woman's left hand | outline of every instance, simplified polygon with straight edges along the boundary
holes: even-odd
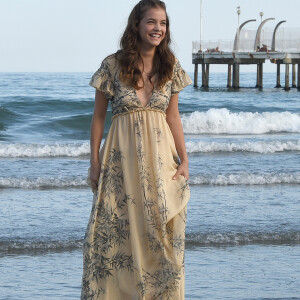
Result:
[[[188,181],[189,177],[188,162],[186,161],[182,161],[179,165],[176,172],[172,178],[174,180],[175,180],[180,176],[178,175],[183,175]]]

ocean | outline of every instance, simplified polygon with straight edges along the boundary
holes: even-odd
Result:
[[[187,300],[198,299],[300,299],[300,93],[295,88],[288,91],[275,88],[276,73],[264,73],[264,89],[254,89],[256,73],[241,73],[240,90],[226,89],[226,73],[210,73],[210,89],[195,88],[191,85],[184,89],[179,95],[179,107],[189,159],[191,197],[189,202],[186,228],[185,275]],[[87,171],[89,166],[89,130],[92,116],[95,90],[88,85],[91,73],[0,73],[0,299],[79,299],[82,271],[82,243],[92,204],[92,193],[86,182]],[[111,122],[111,110],[109,105],[105,126],[104,140]]]

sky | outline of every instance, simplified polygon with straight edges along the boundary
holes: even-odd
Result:
[[[0,0],[0,72],[93,72],[99,67],[102,60],[108,55],[115,52],[119,49],[119,41],[125,28],[130,11],[138,1],[127,0]],[[238,23],[236,10],[239,5],[241,10],[240,22],[254,18],[257,22],[248,24],[247,28],[257,28],[260,21],[259,12],[264,12],[264,18],[274,17],[275,21],[268,22],[273,28],[280,20],[288,20],[282,27],[291,28],[300,28],[299,19],[300,0],[203,0],[202,11],[203,16],[202,35],[202,40],[233,40]],[[171,36],[173,41],[172,49],[186,71],[193,72],[192,55],[192,41],[200,40],[200,0],[165,0],[170,21]],[[210,72],[226,71],[226,65],[222,66],[211,66]],[[266,71],[275,72],[275,66],[268,62],[264,65]],[[255,71],[254,66],[241,66],[241,72]]]

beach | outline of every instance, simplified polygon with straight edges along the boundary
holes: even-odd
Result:
[[[299,168],[300,146],[300,109],[299,92],[295,89],[287,91],[275,88],[275,73],[264,73],[264,90],[254,89],[256,73],[241,73],[240,90],[232,90],[225,87],[226,73],[211,73],[210,89],[202,89],[189,86],[179,95],[179,107],[189,159],[191,198],[188,204],[186,235],[185,269],[186,299],[300,299],[300,172]],[[89,160],[89,132],[92,115],[95,90],[88,86],[91,73],[0,73],[0,199],[1,203],[0,218],[0,299],[79,299],[82,271],[82,243],[92,204],[92,193],[86,182]],[[112,115],[109,105],[105,126],[104,139],[109,129]]]

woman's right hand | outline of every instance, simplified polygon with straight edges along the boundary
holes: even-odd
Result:
[[[92,191],[97,191],[98,187],[98,183],[100,174],[100,168],[101,170],[100,164],[92,164],[90,167],[90,180]]]

